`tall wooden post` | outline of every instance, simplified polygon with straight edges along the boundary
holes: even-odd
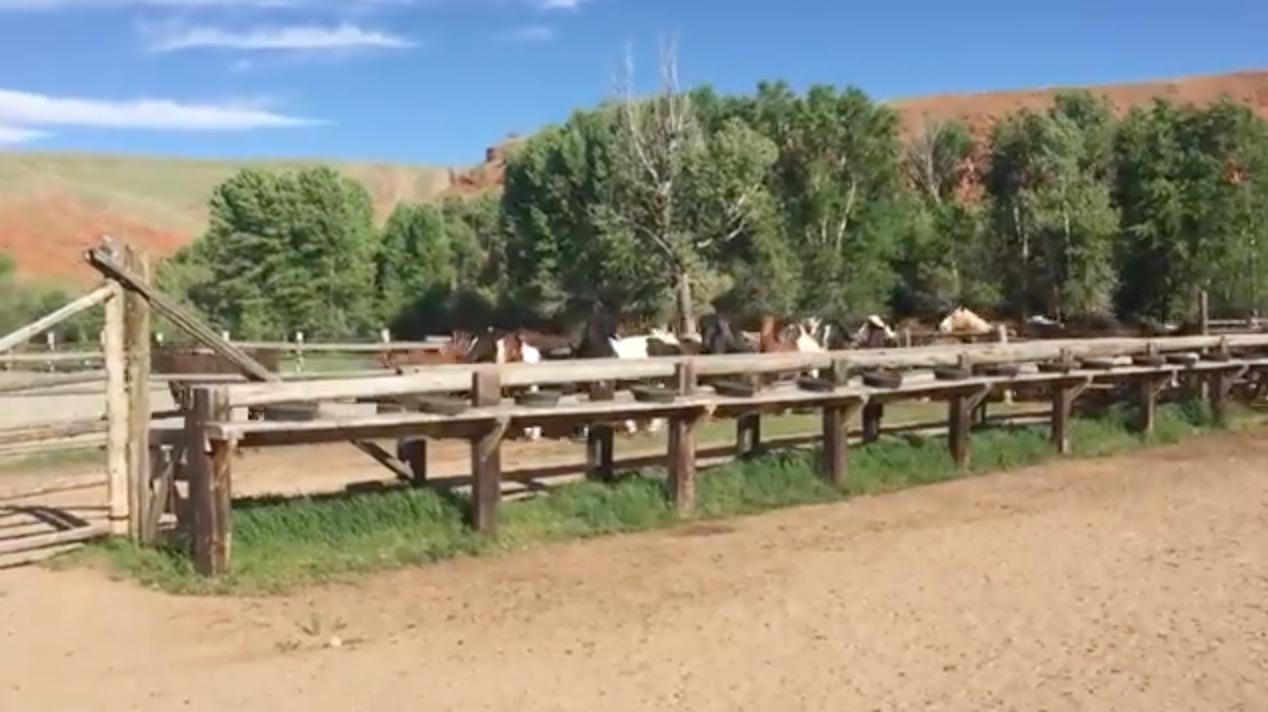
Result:
[[[611,482],[614,478],[614,430],[611,423],[593,423],[587,428],[586,437],[587,479],[603,482]],[[615,400],[615,381],[602,381],[591,385],[589,391],[589,401],[594,402],[605,402]]]
[[[205,576],[215,576],[227,572],[231,561],[232,535],[231,497],[232,493],[231,462],[232,443],[208,438],[207,423],[231,420],[231,411],[223,390],[201,387],[194,390],[192,408],[186,414],[187,459],[192,515],[191,557],[197,572]]]
[[[148,434],[150,413],[149,394],[150,366],[150,307],[145,298],[135,292],[127,291],[123,295],[124,317],[124,345],[126,361],[126,385],[129,405],[127,420],[127,472],[129,487],[129,535],[137,542],[144,536],[144,525],[153,499],[151,495]],[[148,282],[151,276],[148,261],[143,254],[128,246],[124,263],[136,274]],[[161,502],[152,506],[162,506]]]
[[[129,402],[126,381],[124,307],[122,290],[116,288],[115,294],[105,302],[105,323],[101,338],[105,365],[106,416],[108,425],[107,446],[107,480],[110,530],[112,535],[125,535],[129,533],[129,512],[131,497],[128,474]]]
[[[696,494],[696,427],[701,415],[695,411],[680,411],[669,419],[668,463],[669,467],[669,492],[676,511],[681,514],[690,514],[694,509]],[[693,362],[687,360],[676,367],[675,382],[679,396],[691,396],[697,389],[697,380]]]
[[[473,475],[471,524],[475,530],[483,534],[493,535],[497,534],[501,493],[501,471],[502,467],[501,444],[506,432],[505,423],[497,423],[471,440],[472,470]],[[501,403],[501,379],[496,371],[479,371],[473,374],[472,389],[472,404],[477,407],[495,407]]]

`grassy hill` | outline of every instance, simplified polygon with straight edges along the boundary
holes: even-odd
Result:
[[[0,248],[14,255],[20,275],[54,281],[84,283],[96,278],[81,262],[81,251],[104,233],[138,245],[157,256],[169,255],[201,232],[206,222],[206,203],[215,185],[247,166],[282,169],[322,163],[337,167],[367,186],[382,217],[400,200],[428,200],[450,190],[479,190],[495,184],[500,180],[501,151],[493,147],[479,166],[470,169],[303,160],[270,162],[189,160],[152,157],[20,152],[0,153]],[[1088,87],[1109,97],[1120,111],[1162,96],[1180,102],[1209,103],[1224,94],[1253,107],[1260,114],[1268,117],[1268,70],[1154,82]],[[908,131],[913,131],[927,118],[964,120],[981,133],[996,116],[1022,107],[1044,108],[1059,87],[1021,91],[936,96],[893,101],[903,114]]]

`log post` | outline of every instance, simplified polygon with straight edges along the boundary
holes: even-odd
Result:
[[[153,503],[148,435],[150,412],[149,396],[150,366],[150,338],[151,320],[149,303],[144,297],[132,291],[126,291],[123,296],[125,333],[126,379],[129,402],[127,436],[127,467],[129,487],[129,533],[134,541],[143,541],[145,523],[149,518],[148,510]],[[148,282],[151,276],[148,261],[145,255],[128,246],[124,261],[133,272]]]
[[[398,442],[396,457],[407,465],[411,473],[409,484],[414,487],[421,487],[427,485],[427,463],[428,439],[422,436],[401,438]]]
[[[1228,406],[1228,397],[1234,380],[1233,375],[1226,370],[1222,369],[1210,372],[1205,381],[1212,418],[1215,424],[1222,427],[1227,424]]]
[[[970,400],[963,394],[955,394],[948,399],[948,445],[951,456],[958,470],[966,470],[970,460],[970,443],[969,438],[972,417]]]
[[[1051,419],[1051,439],[1059,454],[1066,455],[1072,451],[1073,405],[1078,396],[1089,386],[1090,380],[1079,382],[1056,381],[1051,387],[1052,410]]]
[[[884,408],[884,404],[869,402],[862,409],[862,439],[864,443],[868,443],[875,442],[880,437]]]
[[[1140,379],[1138,383],[1139,393],[1139,429],[1141,434],[1147,437],[1153,434],[1156,428],[1158,400],[1160,393],[1171,377],[1170,374],[1148,374]]]
[[[586,477],[592,481],[611,482],[614,478],[614,428],[612,423],[592,423],[586,430]],[[615,381],[602,381],[590,385],[589,401],[594,402],[603,402],[615,400]]]
[[[231,418],[231,409],[223,389],[194,388],[193,406],[186,416],[186,446],[193,525],[191,541],[191,556],[196,571],[203,576],[215,576],[228,572],[231,557],[232,531],[231,508],[232,487],[231,478],[232,442],[208,439],[207,424],[213,422],[228,422]]]
[[[847,489],[849,478],[848,448],[849,444],[849,422],[855,412],[863,405],[863,401],[851,401],[846,403],[838,403],[834,402],[826,404],[822,412],[823,451],[822,474],[826,481],[838,488]],[[833,384],[838,387],[845,386],[848,382],[849,373],[848,362],[838,359],[833,364],[829,377]]]
[[[668,456],[669,472],[668,486],[670,497],[675,509],[679,514],[688,515],[694,511],[696,492],[695,474],[696,456],[696,426],[700,419],[700,413],[693,411],[675,413],[669,420]],[[692,396],[697,390],[697,380],[693,362],[688,360],[678,364],[675,369],[675,384],[679,396]]]
[[[113,535],[125,535],[129,533],[129,508],[131,497],[129,485],[127,452],[129,424],[126,373],[124,310],[122,290],[116,290],[113,296],[105,302],[105,326],[102,333],[102,343],[105,365],[106,415],[108,424],[107,447],[107,480],[110,530]]]
[[[757,412],[740,414],[736,419],[736,459],[747,459],[757,455],[761,448],[761,414]],[[762,383],[760,376],[752,376],[748,380],[755,390],[760,390]]]
[[[471,526],[478,532],[489,535],[496,535],[498,529],[499,511],[501,496],[501,444],[507,429],[508,421],[499,421],[471,440],[473,486],[472,495]],[[496,371],[478,371],[472,375],[472,402],[475,407],[495,407],[501,403],[501,377]]]

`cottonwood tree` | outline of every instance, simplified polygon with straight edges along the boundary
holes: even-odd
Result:
[[[670,279],[679,327],[685,333],[695,332],[696,291],[718,294],[730,285],[713,266],[719,250],[745,233],[761,210],[765,190],[764,179],[778,152],[772,143],[739,120],[729,121],[717,132],[707,132],[694,107],[693,95],[681,88],[674,44],[663,42],[660,54],[660,87],[650,99],[635,97],[633,53],[627,50],[624,74],[617,80],[618,98],[613,107],[616,135],[613,156],[611,191],[607,200],[596,206],[601,224],[616,232],[625,232],[652,249]]]

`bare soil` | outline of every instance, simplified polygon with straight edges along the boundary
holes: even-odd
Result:
[[[168,597],[85,570],[20,569],[0,574],[0,709],[186,710],[308,712],[384,709],[539,710],[889,710],[1249,710],[1268,700],[1268,441],[1242,432],[1106,460],[1064,462],[1030,470],[716,524],[545,548],[501,558],[458,561],[389,574],[280,599],[200,599]]]

